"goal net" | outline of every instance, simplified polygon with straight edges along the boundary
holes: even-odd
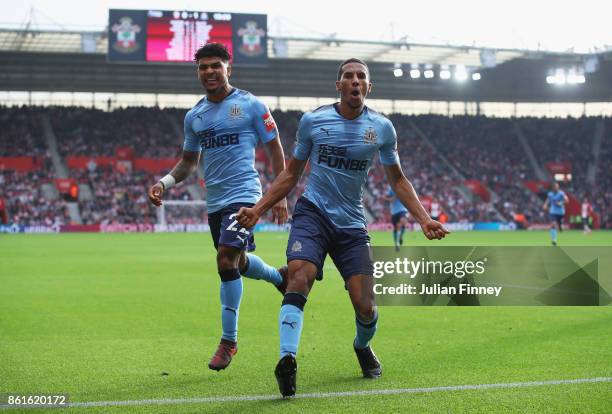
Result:
[[[157,223],[164,226],[178,224],[207,224],[207,213],[206,202],[201,200],[164,200],[160,208],[157,209]]]

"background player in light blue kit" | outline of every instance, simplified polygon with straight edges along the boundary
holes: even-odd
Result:
[[[271,155],[274,173],[278,175],[285,168],[283,151],[278,135],[278,130],[267,107],[249,92],[231,87],[228,79],[231,74],[230,56],[224,45],[211,43],[200,48],[195,54],[198,77],[206,91],[206,96],[187,113],[184,123],[184,142],[182,158],[172,171],[149,189],[149,198],[154,205],[161,206],[163,192],[189,176],[196,168],[202,153],[202,165],[207,188],[208,220],[217,254],[217,267],[221,280],[220,295],[221,299],[222,337],[218,348],[209,363],[209,368],[217,371],[226,368],[237,351],[237,333],[239,309],[243,289],[241,275],[271,282],[283,293],[286,285],[285,277],[286,267],[278,270],[266,264],[258,256],[245,252],[255,250],[254,236],[251,231],[239,225],[235,217],[240,207],[251,206],[259,200],[262,192],[258,174],[254,166],[255,150],[259,139],[267,146]],[[284,223],[287,218],[286,200],[280,198],[273,208],[273,213],[278,223]]]
[[[565,213],[565,205],[568,201],[568,197],[559,187],[559,183],[555,182],[552,185],[552,191],[547,192],[547,197],[543,206],[544,210],[548,209],[551,225],[550,231],[551,241],[553,245],[557,245],[557,230],[562,231],[562,223]]]
[[[365,99],[372,87],[367,65],[359,59],[348,59],[339,66],[336,88],[340,95],[340,103],[324,106],[303,115],[298,127],[296,148],[286,170],[279,175],[263,198],[252,208],[241,208],[237,219],[246,228],[254,227],[259,217],[294,189],[309,159],[311,168],[305,192],[296,205],[287,250],[289,270],[287,292],[284,297],[279,317],[280,343],[280,360],[276,367],[275,372],[281,394],[287,396],[295,395],[297,367],[296,357],[304,319],[303,310],[317,274],[321,272],[326,255],[330,255],[345,282],[356,315],[356,336],[353,344],[363,375],[369,378],[378,378],[382,373],[381,365],[369,344],[377,329],[378,314],[374,300],[372,266],[369,248],[370,240],[366,228],[367,223],[363,212],[362,193],[373,158],[379,152],[387,178],[398,197],[420,224],[428,239],[443,238],[448,232],[441,224],[431,219],[421,204],[412,186],[403,174],[397,154],[395,129],[388,119],[365,106]]]
[[[393,228],[393,234],[394,246],[396,247],[396,251],[399,251],[399,246],[403,245],[403,237],[406,226],[406,216],[408,211],[399,198],[395,194],[395,193],[390,185],[386,194],[385,200],[389,201],[390,205],[391,221]]]

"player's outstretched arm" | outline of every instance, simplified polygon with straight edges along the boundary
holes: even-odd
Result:
[[[266,146],[268,149],[271,157],[273,170],[276,178],[285,170],[285,161],[283,148],[280,140],[278,136],[275,139],[267,143]],[[286,223],[288,217],[287,206],[287,202],[286,198],[283,198],[272,207],[273,219],[277,224],[282,224]]]
[[[297,184],[306,165],[307,160],[302,161],[295,158],[291,158],[286,169],[282,171],[274,181],[269,189],[256,205],[251,208],[241,208],[238,213],[236,218],[241,226],[248,228],[252,227],[256,224],[260,217],[281,200],[286,197]]]
[[[200,152],[183,151],[182,158],[176,165],[169,174],[164,177],[150,188],[148,192],[148,196],[151,203],[158,207],[162,205],[163,192],[178,183],[186,179],[197,167],[199,160]]]
[[[387,178],[395,193],[400,200],[406,207],[414,218],[421,226],[423,232],[428,239],[441,239],[450,233],[442,224],[437,221],[433,220],[425,210],[420,201],[412,185],[404,175],[399,164],[385,165],[385,171]]]

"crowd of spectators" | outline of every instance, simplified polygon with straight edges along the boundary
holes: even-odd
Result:
[[[542,222],[546,219],[541,207],[542,201],[524,185],[524,181],[535,178],[512,124],[518,120],[489,118],[478,116],[456,116],[452,118],[434,115],[412,117],[414,123],[422,130],[437,149],[466,180],[477,180],[493,192],[486,216],[495,216],[494,209],[507,221],[515,221],[517,216],[524,216],[528,222]]]
[[[612,119],[607,119],[605,128],[603,140],[601,144],[601,148],[595,180],[595,183],[591,192],[587,194],[593,206],[594,211],[600,215],[601,227],[612,229]]]
[[[77,107],[67,107],[65,108],[52,108],[49,113],[58,143],[59,150],[62,156],[115,156],[117,148],[124,147],[132,148],[137,157],[152,158],[173,158],[180,154],[182,140],[173,129],[168,113],[158,108],[147,108],[137,107],[118,109],[112,112],[105,112],[100,110]]]
[[[588,186],[586,178],[589,165],[593,164],[594,157],[592,152],[595,128],[598,118],[588,118],[584,117],[577,119],[570,118],[565,119],[531,118],[521,119],[519,124],[530,145],[539,164],[544,166],[548,163],[562,163],[569,162],[571,166],[572,180],[563,188],[579,196]]]
[[[398,140],[398,153],[404,173],[412,183],[419,195],[424,201],[426,207],[432,202],[438,202],[447,221],[471,221],[486,220],[490,214],[490,206],[483,202],[473,202],[460,193],[459,188],[461,181],[457,174],[445,163],[441,159],[434,149],[415,132],[411,125],[411,118],[400,115],[391,115],[390,118],[396,129]],[[388,186],[383,167],[376,160],[368,177],[367,187],[368,191],[364,196],[365,205],[377,222],[390,222],[388,203],[384,197],[388,190]]]
[[[40,115],[45,109],[37,107],[4,107],[0,106],[0,152],[1,156],[21,157],[22,156],[41,157],[45,155],[47,148],[44,138]]]
[[[8,224],[12,224],[28,226],[52,226],[70,223],[70,218],[65,203],[59,200],[50,200],[43,195],[41,185],[49,182],[44,171],[21,172],[5,170],[0,172],[0,197],[4,200]]]
[[[161,174],[153,174],[142,171],[122,172],[116,171],[109,167],[99,167],[89,170],[72,170],[72,174],[79,183],[89,185],[94,197],[90,200],[83,200],[79,202],[81,217],[84,224],[100,223],[105,224],[136,223],[153,224],[157,222],[156,210],[148,200],[147,193],[149,187],[155,183]],[[169,207],[166,212],[166,219],[169,224],[202,222],[207,217],[193,217],[193,208],[180,207],[182,208]],[[164,196],[165,200],[194,200],[188,189],[189,185],[197,185],[197,175],[192,175],[187,180],[168,190]]]
[[[477,116],[459,116],[449,117],[434,115],[407,116],[394,114],[390,116],[398,135],[398,150],[403,170],[427,205],[432,201],[438,202],[447,221],[483,221],[496,220],[515,221],[522,216],[527,223],[542,223],[548,220],[542,208],[543,199],[525,186],[524,181],[537,179],[517,136],[515,126],[522,130],[539,164],[572,162],[572,183],[561,186],[581,200],[584,193],[590,194],[594,209],[600,215],[603,227],[612,227],[612,120],[605,120],[606,126],[594,186],[587,181],[587,170],[594,161],[592,150],[596,118],[566,119],[500,119]],[[43,169],[34,173],[2,172],[3,190],[0,196],[7,200],[12,221],[31,224],[68,222],[66,211],[61,202],[46,202],[40,192],[41,177],[48,181],[54,177],[41,126],[41,114],[49,114],[61,156],[115,156],[118,147],[131,147],[137,157],[158,158],[176,158],[181,150],[182,122],[186,109],[135,108],[119,109],[109,112],[83,108],[25,108],[0,108],[0,147],[3,156],[36,156],[43,160]],[[119,172],[112,168],[94,165],[86,170],[70,169],[70,177],[92,188],[93,199],[78,202],[83,223],[156,223],[156,211],[147,200],[146,190],[160,176],[139,171]],[[383,168],[376,158],[369,173],[363,204],[375,222],[390,221],[388,203],[385,199],[388,187]],[[287,159],[291,156],[301,111],[273,111]],[[206,210],[200,207],[174,207],[166,210],[168,223],[198,223],[206,220]],[[192,200],[206,189],[193,174],[187,182],[171,190],[166,197],[176,200]],[[477,180],[493,193],[487,203],[467,188],[465,180]],[[258,166],[264,193],[274,179],[270,166],[260,162]],[[303,191],[309,170],[308,166],[298,186],[287,198],[290,212]],[[201,189],[195,192],[191,186]]]

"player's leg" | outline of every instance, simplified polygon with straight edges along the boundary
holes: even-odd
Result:
[[[557,215],[556,218],[557,223],[559,231],[560,232],[564,231],[563,230],[563,215]]]
[[[291,260],[288,264],[288,280],[287,291],[283,300],[279,315],[280,359],[275,369],[275,373],[281,394],[285,397],[295,395],[296,389],[297,363],[296,359],[302,331],[304,316],[304,307],[307,301],[307,297],[314,283],[317,273],[317,266],[306,260]]]
[[[233,357],[237,352],[237,342],[239,311],[243,290],[243,284],[239,267],[242,253],[250,244],[254,246],[254,241],[252,233],[240,227],[235,220],[235,213],[238,206],[229,206],[219,211],[209,215],[209,223],[214,243],[217,250],[217,269],[221,280],[220,289],[222,336],[217,350],[209,362],[209,368],[217,371],[226,368],[230,363]]]
[[[237,212],[241,206],[252,206],[252,204],[233,204],[226,209],[230,213],[225,223],[225,227],[221,228],[221,236],[224,240],[221,244],[225,244],[238,246],[243,252],[240,257],[239,269],[241,274],[246,277],[259,280],[264,280],[278,287],[282,284],[284,279],[282,274],[283,268],[277,269],[267,264],[258,256],[252,253],[256,248],[253,231],[241,226],[236,219]]]
[[[399,217],[397,213],[391,216],[392,225],[393,239],[394,245],[397,252],[399,249],[399,244],[400,246],[399,239]]]
[[[217,256],[217,262],[218,272],[221,279],[220,292],[222,335],[220,343],[217,350],[209,362],[209,368],[217,371],[226,368],[230,363],[233,357],[237,352],[237,341],[239,310],[243,289],[242,279],[238,267],[240,254],[240,250],[236,248],[228,246],[220,245]]]
[[[277,269],[267,264],[258,256],[252,253],[247,253],[243,251],[241,256],[240,265],[240,271],[243,276],[253,279],[260,280],[264,280],[274,285],[284,294],[286,286],[287,265]]]
[[[551,215],[551,220],[550,235],[552,244],[555,245],[557,244],[557,218]]]
[[[591,232],[591,230],[589,224],[589,218],[588,216],[586,217],[582,217],[583,226],[583,230],[585,234],[587,234]]]
[[[364,377],[371,378],[378,378],[382,373],[381,365],[370,346],[370,342],[377,330],[378,314],[374,299],[373,284],[373,265],[369,248],[370,238],[365,229],[342,229],[338,233],[337,239],[329,253],[336,266],[339,270],[343,278],[355,311],[356,334],[353,345]]]
[[[396,225],[393,225],[392,236],[393,234],[393,242],[395,247],[398,247],[399,244],[398,239],[398,230]]]
[[[406,218],[405,213],[402,213],[402,215],[399,222],[400,229],[399,234],[399,244],[400,246],[403,245],[403,237],[405,232],[406,226]]]
[[[398,235],[398,228],[397,224],[394,223],[392,233],[393,231],[393,240],[394,246],[397,248],[399,246]]]
[[[356,334],[353,345],[364,377],[369,378],[379,378],[382,374],[382,369],[379,361],[370,346],[370,342],[376,333],[378,320],[378,315],[377,308],[375,304],[373,289],[373,279],[372,275],[365,275],[361,274],[352,276],[345,282],[355,311]]]
[[[288,279],[287,292],[284,297],[279,316],[280,348],[280,357],[282,358],[288,354],[297,355],[298,346],[302,328],[304,307],[306,303],[308,295],[313,285],[317,272],[317,266],[308,261],[302,260],[291,260],[288,265]]]
[[[279,315],[280,353],[280,359],[275,369],[275,373],[281,394],[285,397],[294,395],[296,391],[297,364],[296,360],[302,329],[304,317],[304,309],[308,295],[318,274],[321,274],[329,238],[329,228],[331,224],[313,204],[302,198],[296,203],[293,218],[293,222],[287,246],[288,278],[287,290],[283,300]]]

